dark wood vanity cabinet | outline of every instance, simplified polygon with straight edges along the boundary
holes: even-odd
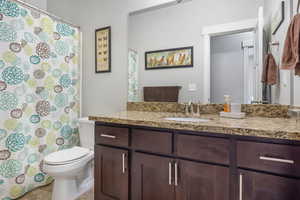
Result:
[[[300,177],[300,146],[294,146],[278,144],[272,144],[256,142],[242,141],[237,141],[237,163],[238,167],[264,171],[285,175],[292,176],[296,176]]]
[[[229,200],[229,190],[230,192],[229,183],[230,185],[229,179],[230,175],[228,167],[224,167],[213,165],[191,162],[189,161],[179,160],[174,164],[176,164],[178,177],[177,183],[175,184],[176,192],[176,200],[199,200],[203,199],[212,200]]]
[[[300,181],[294,178],[287,178],[268,174],[249,171],[243,170],[239,170],[239,195],[238,199],[241,200],[300,200]]]
[[[95,181],[95,200],[128,200],[129,176],[128,161],[128,150],[123,150],[117,149],[96,145],[95,150],[95,175],[94,173]]]
[[[229,139],[218,138],[212,137],[208,137],[189,135],[185,135],[179,134],[175,136],[175,151],[177,156],[186,158],[194,160],[204,161],[213,163],[229,165],[230,153],[230,143]]]
[[[206,199],[213,200],[229,200],[229,168],[181,160],[149,155],[145,154],[136,153],[133,155],[132,178],[132,199],[135,200],[192,200]]]
[[[237,144],[237,165],[239,168],[243,168],[248,170],[239,170],[238,175],[239,192],[238,197],[239,200],[296,200],[300,199],[300,179],[298,178],[300,174],[300,146],[281,144],[275,144],[258,142],[238,141]]]
[[[300,178],[299,173],[300,165],[300,144],[296,142],[250,137],[203,133],[187,131],[180,131],[103,123],[97,122],[95,130],[95,200],[199,200],[203,199],[208,200],[300,200]]]
[[[132,163],[132,186],[133,184],[132,191],[132,200],[175,200],[175,192],[172,178],[174,174],[173,175],[172,167],[173,159],[169,158],[138,153],[134,153]]]

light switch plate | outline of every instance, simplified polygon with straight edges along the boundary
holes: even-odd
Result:
[[[197,91],[197,85],[194,83],[190,83],[188,86],[188,91]]]

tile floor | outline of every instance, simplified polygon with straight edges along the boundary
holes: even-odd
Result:
[[[19,200],[51,200],[52,186],[52,184],[51,184],[48,186],[42,187],[35,190],[18,199]],[[89,192],[83,195],[79,198],[76,200],[94,200],[94,195],[93,191],[89,191]]]

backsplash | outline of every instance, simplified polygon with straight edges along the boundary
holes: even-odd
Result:
[[[272,105],[264,104],[242,104],[242,112],[246,112],[247,116],[269,117],[270,118],[288,118],[288,110],[292,106],[284,105],[280,105],[270,104]],[[178,103],[156,102],[127,102],[127,111],[133,111],[156,112],[168,112],[183,113],[185,112],[184,105]],[[223,110],[223,104],[204,104],[200,106],[201,114],[217,114]]]

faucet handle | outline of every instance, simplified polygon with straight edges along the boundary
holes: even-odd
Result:
[[[190,111],[193,116],[194,114],[194,103],[191,102],[190,105]]]
[[[201,115],[200,111],[201,107],[201,103],[200,101],[197,105],[197,115],[200,116]]]
[[[189,103],[182,103],[183,107],[184,105],[185,114],[187,115],[189,112]]]

